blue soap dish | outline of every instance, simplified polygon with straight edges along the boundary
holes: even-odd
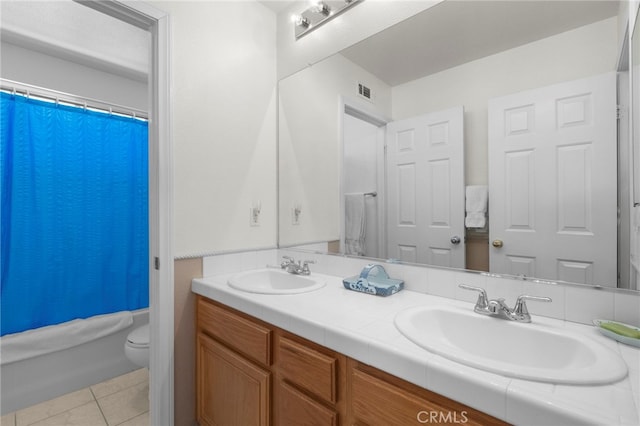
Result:
[[[356,276],[343,279],[343,284],[346,289],[385,297],[396,293],[404,288],[404,284],[403,280],[391,279],[381,265],[377,264],[369,264],[364,267],[359,276]]]

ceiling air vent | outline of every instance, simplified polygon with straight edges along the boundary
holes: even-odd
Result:
[[[370,88],[361,83],[358,83],[358,95],[370,101],[372,101],[372,93]]]

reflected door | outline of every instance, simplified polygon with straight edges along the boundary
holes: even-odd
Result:
[[[387,256],[402,261],[460,268],[465,268],[464,227],[464,168],[463,145],[463,107],[456,107],[451,109],[389,123],[387,127],[387,155],[386,159],[388,205],[387,225]]]
[[[616,89],[615,72],[603,75],[540,88],[489,100],[489,172],[490,268],[492,272],[582,283],[616,285],[617,194],[616,187]]]

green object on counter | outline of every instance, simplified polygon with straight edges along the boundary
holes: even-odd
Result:
[[[627,337],[636,339],[640,339],[640,330],[629,327],[622,324],[617,323],[613,322],[603,322],[599,324],[602,328],[610,331],[619,335]]]

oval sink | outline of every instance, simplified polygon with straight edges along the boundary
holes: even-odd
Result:
[[[243,291],[252,293],[271,294],[293,294],[313,291],[325,287],[326,281],[318,276],[311,275],[307,276],[299,275],[294,275],[281,270],[268,268],[249,271],[235,275],[228,280],[228,285],[233,288]]]
[[[547,325],[519,323],[477,314],[473,310],[453,307],[415,307],[399,313],[395,319],[396,328],[407,338],[425,349],[449,359],[480,369],[510,377],[552,383],[591,385],[609,383],[623,379],[627,374],[627,367],[621,357],[613,351],[588,337],[571,331]]]

